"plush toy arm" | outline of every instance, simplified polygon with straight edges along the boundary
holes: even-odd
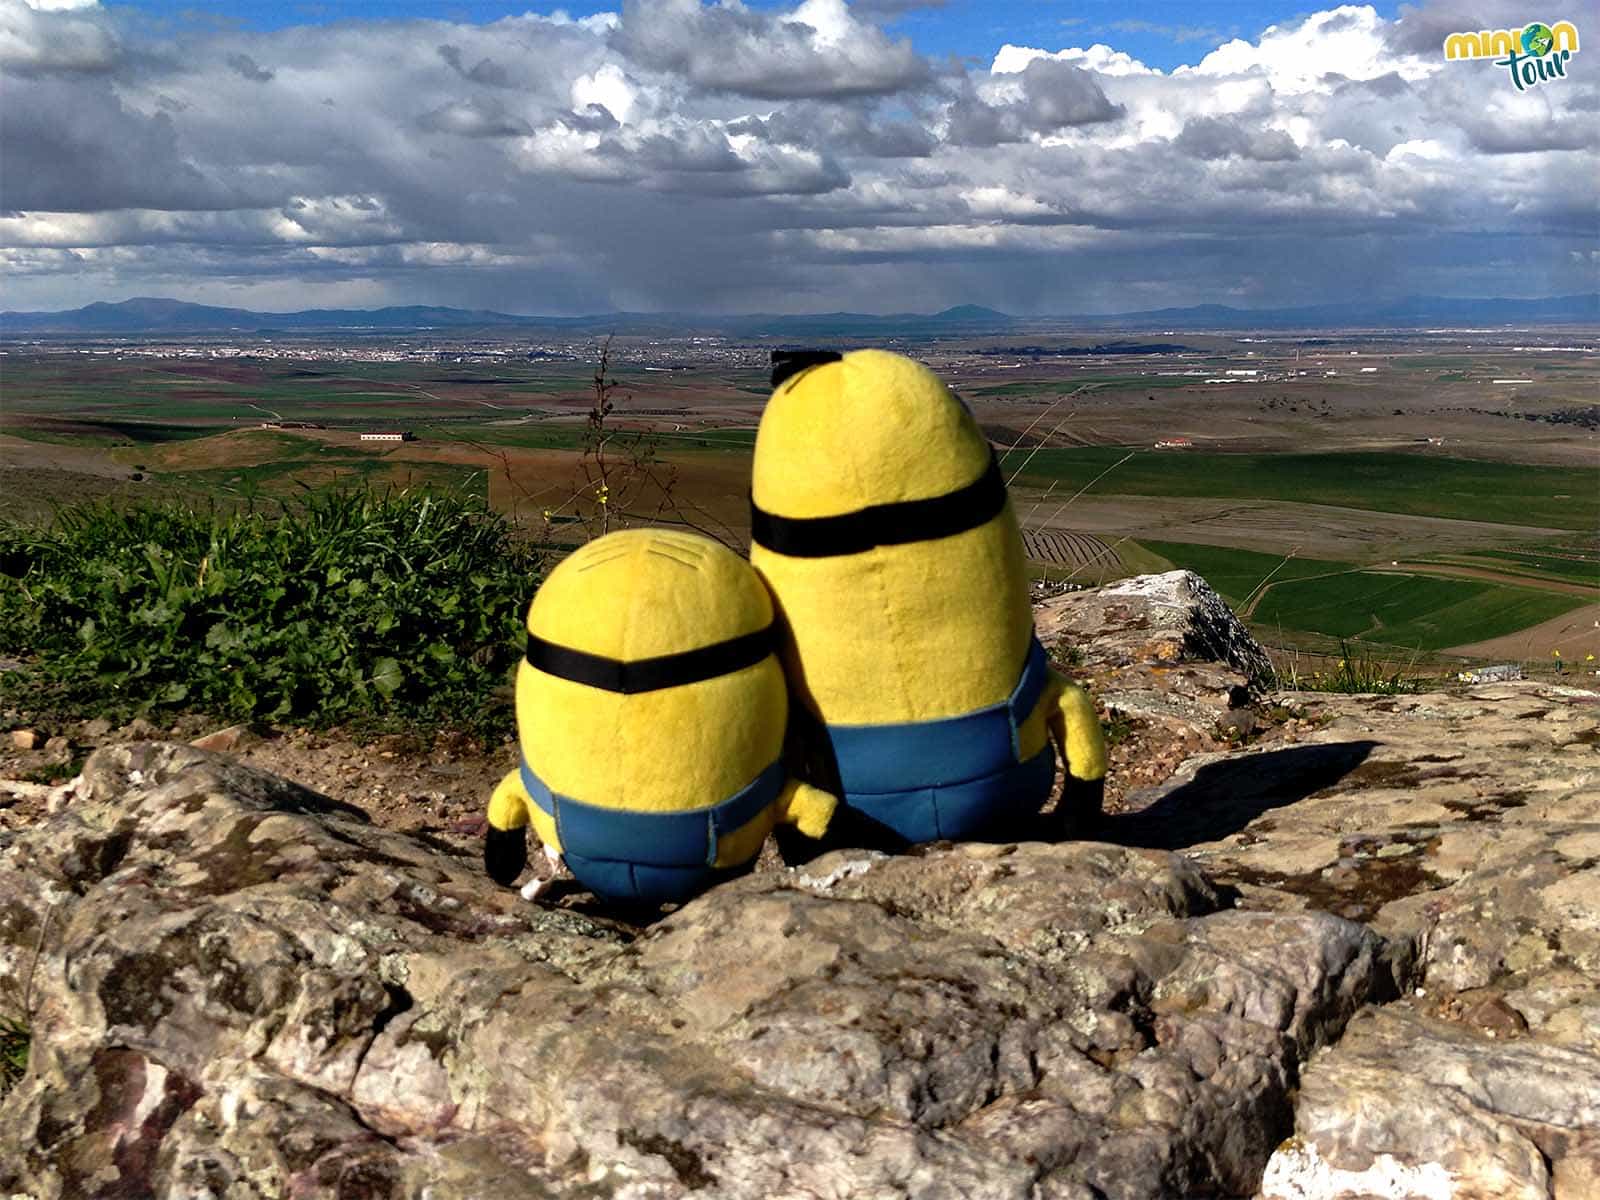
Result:
[[[526,837],[531,801],[522,784],[519,771],[513,770],[506,775],[494,789],[488,805],[484,860],[486,872],[498,884],[511,887],[527,863]]]
[[[1047,727],[1067,767],[1058,810],[1066,826],[1097,815],[1101,810],[1107,766],[1106,749],[1101,725],[1093,704],[1086,692],[1053,671],[1046,699]]]
[[[807,837],[818,839],[824,835],[839,803],[837,796],[791,776],[786,781],[777,801],[778,819],[780,823],[794,826]]]

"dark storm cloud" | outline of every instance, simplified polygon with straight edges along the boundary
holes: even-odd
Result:
[[[1570,89],[1566,97],[1566,106],[1570,111],[1581,112],[1600,112],[1600,87],[1590,86]]]
[[[505,68],[487,57],[482,58],[470,68],[465,67],[460,47],[447,43],[437,46],[437,53],[458,75],[472,82],[494,87],[511,87],[511,80]]]
[[[130,110],[105,86],[80,87],[61,79],[15,80],[6,88],[6,102],[0,106],[0,156],[4,162],[4,201],[8,209],[81,212],[134,207],[189,209],[220,209],[247,203],[252,198],[224,185],[184,156],[172,117],[164,111],[149,117]]]
[[[638,173],[661,172],[740,172],[746,165],[734,152],[726,137],[719,131],[701,126],[677,132],[674,136],[660,134],[625,142],[612,138],[602,142],[597,151],[600,156],[614,159],[622,168],[634,168]]]
[[[1093,76],[1085,70],[1057,60],[1039,59],[1029,64],[1021,74],[1025,98],[1022,107],[1028,127],[1039,132],[1049,132],[1063,127],[1092,124],[1111,120],[1124,115],[1124,108],[1110,102]]]
[[[1054,59],[1042,58],[1030,62],[1015,78],[1020,81],[1021,99],[992,103],[984,99],[975,89],[968,87],[950,108],[950,141],[961,145],[990,146],[1023,141],[1032,133],[1047,134],[1068,127],[1090,125],[1114,120],[1125,115],[1125,108],[1110,101],[1093,74],[1074,65]]]
[[[418,117],[416,126],[427,132],[446,133],[464,137],[506,137],[527,135],[533,131],[528,123],[510,113],[498,101],[471,99],[443,105]]]
[[[1571,117],[1556,121],[1516,121],[1474,112],[1462,115],[1461,126],[1466,133],[1472,147],[1485,153],[1498,155],[1580,150],[1600,146],[1600,130],[1592,119]]]
[[[943,8],[947,0],[856,0],[851,9],[858,17],[874,23],[889,22],[914,10]]]
[[[1262,162],[1290,161],[1299,158],[1299,150],[1291,137],[1284,131],[1258,128],[1247,129],[1237,120],[1224,117],[1195,117],[1189,119],[1174,144],[1185,153],[1197,158],[1212,160],[1234,156]]]
[[[619,127],[619,123],[613,114],[602,104],[592,103],[579,110],[571,110],[560,115],[559,122],[569,128],[582,132],[608,132]]]
[[[852,36],[825,43],[814,28],[785,15],[754,11],[740,7],[702,6],[699,0],[626,0],[611,45],[640,66],[680,76],[698,89],[768,99],[886,94],[918,86],[930,79],[930,69],[906,40],[892,41],[876,27],[851,25]]]
[[[1521,28],[1535,18],[1523,0],[1439,0],[1435,3],[1419,5],[1401,4],[1395,24],[1390,26],[1386,40],[1388,47],[1395,52],[1442,58],[1444,39],[1453,32]]]
[[[275,71],[263,68],[248,54],[236,53],[228,56],[226,62],[240,76],[253,82],[264,83],[272,81],[275,77]]]
[[[781,109],[768,118],[746,117],[729,125],[729,133],[747,133],[771,142],[808,147],[828,153],[886,159],[927,157],[938,147],[938,139],[925,125],[907,120],[880,121],[858,108],[843,105],[800,102]]]

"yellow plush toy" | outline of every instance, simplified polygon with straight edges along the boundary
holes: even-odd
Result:
[[[562,855],[577,880],[602,897],[653,904],[682,900],[753,859],[776,822],[792,824],[811,837],[821,837],[836,805],[836,797],[787,777],[780,762],[789,705],[778,657],[770,596],[747,562],[726,548],[699,535],[654,530],[631,530],[609,534],[575,551],[552,571],[529,607],[527,651],[515,684],[522,765],[499,783],[490,801],[484,864],[497,883],[512,884],[526,863],[526,827],[530,822],[548,850]]]
[[[778,600],[790,684],[819,725],[835,767],[807,768],[821,778],[836,775],[844,805],[883,840],[913,842],[1022,833],[1051,793],[1055,763],[1051,740],[1061,747],[1069,771],[1060,809],[1066,819],[1099,809],[1106,763],[1099,721],[1087,696],[1051,670],[1034,634],[1020,533],[997,461],[970,412],[929,370],[905,357],[876,350],[775,355],[774,387],[757,435],[753,471],[751,560]]]

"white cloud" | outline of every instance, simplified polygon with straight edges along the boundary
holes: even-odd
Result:
[[[1013,74],[1023,71],[1029,63],[1041,59],[1048,59],[1065,62],[1108,76],[1133,75],[1161,75],[1161,71],[1149,67],[1122,51],[1117,51],[1102,43],[1097,43],[1087,48],[1071,47],[1053,53],[1037,48],[1019,46],[1007,43],[996,54],[990,68],[992,75]]]
[[[572,104],[575,109],[582,109],[596,103],[607,109],[618,122],[627,124],[633,112],[638,96],[638,90],[629,80],[623,69],[614,63],[605,63],[595,71],[578,77],[571,85]]]
[[[1047,215],[1055,211],[1052,207],[1034,196],[1013,191],[1005,186],[988,186],[969,189],[960,193],[961,198],[976,217],[1017,217]]]
[[[1329,89],[1328,76],[1337,75],[1352,79],[1369,79],[1395,71],[1405,78],[1423,78],[1439,66],[1411,55],[1396,55],[1386,39],[1387,25],[1372,6],[1345,6],[1312,14],[1296,25],[1268,27],[1255,42],[1237,38],[1209,53],[1197,66],[1178,70],[1205,76],[1235,75],[1258,72],[1265,75],[1275,90],[1288,93]]]
[[[55,72],[96,72],[110,69],[120,57],[120,43],[96,4],[52,3],[47,0],[0,0],[0,69],[27,74]]]

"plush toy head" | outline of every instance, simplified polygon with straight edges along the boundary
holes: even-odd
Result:
[[[490,803],[491,838],[530,819],[543,843],[562,851],[577,878],[599,894],[638,900],[678,899],[704,885],[705,868],[733,866],[753,858],[772,825],[783,772],[777,765],[788,717],[785,683],[774,649],[771,598],[749,565],[728,549],[696,534],[631,529],[608,535],[576,551],[553,569],[528,612],[528,655],[517,671],[516,694],[523,788]],[[700,823],[652,819],[653,815],[705,809],[740,795],[746,800]],[[688,862],[668,851],[668,843],[687,845]],[[513,811],[527,799],[526,814]]]
[[[828,722],[901,721],[954,715],[991,703],[1011,690],[1032,636],[1032,621],[1020,534],[986,438],[969,411],[931,371],[906,357],[880,350],[862,350],[807,366],[779,382],[760,422],[753,465],[753,563],[770,583],[792,639],[786,650],[792,682],[809,707]]]

